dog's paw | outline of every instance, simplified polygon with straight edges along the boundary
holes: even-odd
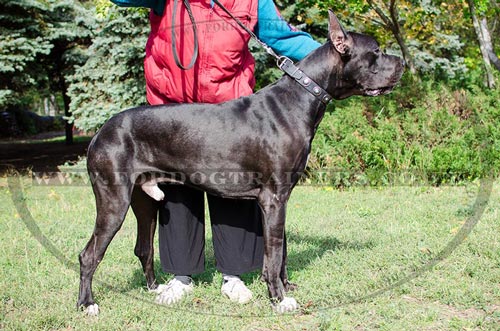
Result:
[[[99,312],[99,308],[97,304],[93,304],[88,306],[84,309],[84,311],[85,315],[90,316],[98,316]]]
[[[300,307],[299,306],[296,300],[292,297],[284,297],[282,301],[273,306],[276,312],[281,314],[294,311],[298,309]]]
[[[284,283],[285,291],[287,292],[296,290],[298,287],[298,285],[297,284],[286,281],[284,281]]]

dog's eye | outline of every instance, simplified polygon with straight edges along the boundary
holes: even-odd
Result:
[[[374,50],[374,53],[377,55],[381,54],[381,52],[380,48],[378,48]]]

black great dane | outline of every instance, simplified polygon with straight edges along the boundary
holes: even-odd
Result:
[[[77,306],[85,309],[88,314],[95,315],[99,312],[92,295],[92,277],[109,244],[123,223],[127,210],[131,206],[139,224],[135,252],[142,264],[148,287],[151,291],[158,287],[153,270],[153,241],[159,200],[167,199],[157,185],[158,181],[188,185],[222,197],[257,200],[262,212],[265,248],[262,274],[274,307],[280,312],[292,311],[298,307],[294,298],[284,296],[293,286],[287,279],[286,260],[285,223],[286,206],[291,192],[305,168],[313,137],[326,109],[325,102],[299,84],[298,79],[285,74],[280,80],[250,96],[220,104],[182,104],[138,107],[124,111],[111,118],[99,131],[89,146],[87,164],[96,200],[97,216],[93,234],[80,256],[80,288]],[[298,63],[299,69],[335,99],[342,99],[353,95],[376,96],[390,92],[400,79],[404,70],[404,63],[401,58],[384,54],[375,40],[369,36],[345,31],[334,14],[329,12],[329,41]]]

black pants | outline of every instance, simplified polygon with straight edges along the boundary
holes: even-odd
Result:
[[[160,185],[161,189],[165,192],[165,204],[159,208],[159,242],[160,258],[163,271],[179,275],[189,275],[204,272],[205,256],[204,250],[205,238],[204,205],[204,192],[183,186],[175,185]],[[263,235],[260,208],[255,200],[247,200],[225,199],[207,194],[212,230],[212,237],[217,270],[223,273],[237,275],[256,270],[262,268],[263,258]]]

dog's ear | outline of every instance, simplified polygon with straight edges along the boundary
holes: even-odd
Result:
[[[329,9],[329,37],[335,49],[342,55],[347,55],[349,48],[349,38],[347,33],[334,13]]]

